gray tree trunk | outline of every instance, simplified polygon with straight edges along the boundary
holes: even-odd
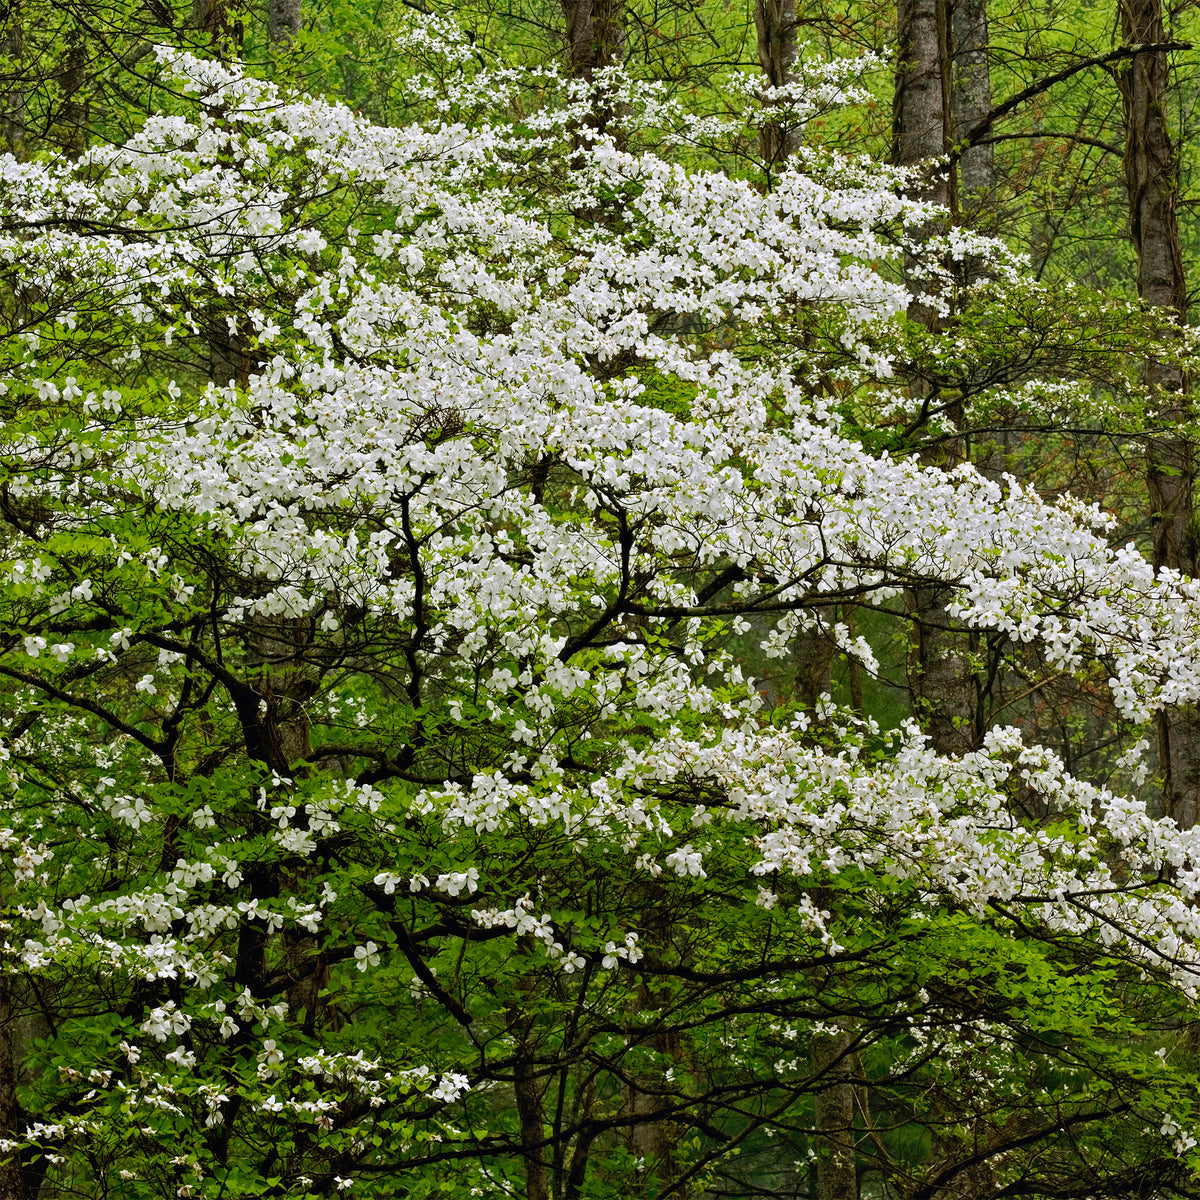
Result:
[[[781,87],[794,81],[798,50],[795,0],[755,0],[754,11],[759,62],[770,87]],[[795,152],[799,144],[799,130],[787,121],[765,123],[759,134],[760,151],[765,169],[770,173]]]
[[[815,1094],[815,1125],[819,1137],[816,1149],[816,1200],[858,1200],[854,1110],[855,1092],[850,1078],[853,1059],[850,1034],[844,1031],[833,1033],[816,1033],[812,1039],[813,1079],[826,1084]]]
[[[225,54],[230,50],[239,51],[243,42],[244,28],[237,10],[232,11],[228,0],[192,0],[191,27],[205,35],[209,42],[211,51],[219,55]]]
[[[669,988],[655,987],[655,976],[639,975],[637,992],[628,1014],[628,1044],[652,1050],[659,1061],[644,1072],[632,1073],[625,1088],[625,1108],[631,1120],[628,1127],[627,1144],[631,1153],[643,1160],[639,1173],[642,1184],[654,1183],[647,1194],[667,1193],[680,1170],[677,1154],[678,1128],[664,1116],[672,1102],[663,1094],[666,1087],[665,1069],[683,1060],[684,1050],[679,1034],[661,1020],[661,1015],[671,1004]],[[649,964],[659,961],[660,948],[672,941],[672,923],[659,902],[661,898],[656,887],[642,909],[639,925],[643,935],[642,950]],[[670,1195],[681,1197],[685,1194],[683,1189],[671,1189]]]
[[[1120,75],[1125,121],[1125,173],[1130,209],[1130,228],[1138,259],[1138,293],[1146,303],[1162,310],[1167,324],[1183,325],[1187,319],[1187,295],[1178,218],[1179,163],[1167,124],[1169,65],[1165,51],[1135,55]],[[1150,360],[1144,373],[1160,428],[1147,442],[1147,479],[1152,522],[1154,565],[1197,576],[1196,464],[1192,443],[1178,428],[1193,419],[1188,380],[1176,365]],[[1195,705],[1169,708],[1158,716],[1159,747],[1164,811],[1186,828],[1196,824],[1200,794],[1200,716]],[[1119,0],[1122,38],[1130,46],[1165,42],[1161,0]]]
[[[622,65],[625,57],[625,19],[624,0],[561,0],[564,23],[563,30],[569,78],[593,82],[598,71],[610,66]],[[598,88],[593,90],[591,112],[575,135],[571,166],[577,168],[583,164],[587,150],[596,136],[609,131],[617,114],[609,101]],[[575,215],[581,220],[603,222],[606,218],[602,209],[589,207],[577,210]]]
[[[990,112],[992,107],[988,53],[988,27],[987,0],[955,0],[952,14],[953,66],[952,109],[956,139],[964,135]],[[993,190],[995,183],[994,147],[989,143],[964,148],[958,159],[960,205],[968,212],[978,207],[979,201]]]
[[[793,695],[810,711],[814,709],[823,695],[832,691],[832,666],[838,650],[829,631],[835,616],[832,605],[815,609],[815,614],[822,623],[816,628],[803,630],[796,637],[793,652],[793,662],[795,673]]]
[[[909,683],[913,710],[938,753],[955,754],[975,747],[975,686],[964,636],[955,630],[945,608],[950,597],[944,589],[930,586],[915,588],[908,599],[913,631],[909,661]],[[898,55],[893,115],[893,156],[897,165],[914,166],[946,153],[950,110],[947,0],[898,0]],[[942,165],[926,172],[921,196],[942,204],[950,203],[951,190],[946,170]],[[936,330],[937,315],[916,295],[908,310],[910,319]],[[965,456],[964,443],[955,438],[944,446],[943,464],[950,467]]]
[[[943,60],[944,36],[946,17],[945,0],[898,0],[897,17],[898,51],[893,108],[893,160],[899,165],[911,166],[943,154],[947,151],[946,100],[944,89],[945,64]],[[921,193],[924,198],[946,205],[949,197],[945,170],[927,172]]]
[[[88,135],[88,108],[84,86],[86,79],[86,49],[78,28],[72,27],[65,49],[59,80],[63,97],[61,113],[62,147],[67,156],[73,159],[78,157],[86,150]]]
[[[256,617],[250,617],[246,632],[248,666],[257,668],[258,676],[255,686],[265,705],[264,723],[288,770],[280,773],[290,778],[299,765],[301,771],[310,749],[310,722],[306,705],[316,691],[316,685],[305,670],[305,654],[312,637],[312,619],[305,617]]]
[[[301,29],[301,0],[269,0],[268,13],[268,39],[271,46],[280,49],[290,46],[297,38]]]
[[[550,1200],[550,1176],[545,1144],[545,1116],[540,1085],[533,1065],[534,1047],[531,1041],[523,1040],[518,1043],[514,1067],[514,1093],[520,1126],[525,1166],[526,1200]]]
[[[4,26],[0,48],[5,56],[12,60],[14,81],[5,94],[4,130],[6,149],[17,158],[24,158],[26,129],[28,120],[25,85],[23,79],[21,62],[24,49],[24,30],[19,0],[12,0]]]
[[[950,595],[946,589],[930,586],[914,588],[910,598],[910,613],[913,623],[909,660],[909,681],[914,714],[929,737],[932,748],[942,755],[960,755],[976,748],[980,739],[976,719],[977,695],[967,636],[956,628],[947,611]]]
[[[591,80],[598,69],[621,63],[624,57],[625,37],[623,0],[562,0],[568,71],[571,78]]]
[[[521,1144],[525,1167],[525,1200],[550,1200],[550,1168],[546,1144],[546,1116],[544,1104],[543,1084],[536,1073],[537,1041],[535,1034],[535,1017],[528,1011],[526,1002],[536,994],[537,986],[532,960],[530,935],[523,935],[518,941],[518,955],[528,963],[528,972],[516,985],[518,997],[505,1011],[507,1030],[514,1043],[513,1072],[514,1097],[520,1129]]]
[[[18,1098],[18,1086],[22,1081],[23,1063],[35,1036],[44,1036],[46,1032],[40,1020],[34,1021],[15,1001],[22,988],[20,976],[0,975],[0,1137],[17,1141],[24,1137],[29,1118]],[[0,1165],[0,1200],[36,1200],[44,1182],[47,1164],[44,1155],[26,1150],[10,1154]]]

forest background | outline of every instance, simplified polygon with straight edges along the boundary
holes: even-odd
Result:
[[[558,5],[268,4],[13,0],[4,10],[0,103],[8,152],[0,169],[0,635],[4,972],[0,976],[0,1197],[381,1196],[957,1198],[1193,1196],[1200,1192],[1197,990],[1200,983],[1200,613],[1191,301],[1200,246],[1195,199],[1200,85],[1193,5],[900,0],[900,5],[567,0]]]

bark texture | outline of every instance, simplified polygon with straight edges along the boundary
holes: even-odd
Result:
[[[536,1063],[538,1051],[534,1017],[527,1011],[526,1002],[536,994],[536,982],[531,962],[530,971],[518,984],[518,994],[514,1002],[506,1011],[507,1029],[515,1044],[513,1056],[513,1089],[520,1129],[521,1148],[525,1166],[525,1200],[550,1200],[550,1165],[547,1154],[546,1121],[543,1085],[537,1074]],[[527,935],[519,941],[519,953],[528,960],[531,951],[530,940]]]
[[[966,635],[956,628],[947,611],[951,595],[947,589],[927,586],[913,589],[910,601],[913,629],[909,659],[909,681],[915,713],[936,752],[945,755],[958,755],[976,749],[979,741],[977,722],[977,690],[969,656],[969,643]]]
[[[562,0],[568,69],[571,78],[592,80],[597,70],[623,62],[625,41],[623,0]]]
[[[946,101],[944,93],[943,34],[946,19],[945,0],[899,0],[897,10],[898,53],[893,110],[893,159],[899,165],[914,165],[943,154],[947,150]],[[939,169],[927,173],[921,195],[944,205],[948,199],[945,171]]]
[[[86,80],[86,51],[80,31],[73,28],[66,44],[59,74],[59,81],[63,97],[61,112],[61,142],[63,150],[69,158],[77,158],[86,150],[88,137],[88,109],[84,87]]]
[[[908,598],[913,630],[909,660],[909,683],[914,713],[929,734],[935,751],[951,755],[973,749],[976,741],[976,692],[965,637],[955,629],[945,608],[950,596],[944,588],[916,587]],[[893,155],[898,165],[914,166],[944,154],[948,147],[948,125],[950,108],[948,56],[948,11],[944,0],[899,0],[897,13],[899,46],[893,116]],[[944,205],[950,202],[951,193],[945,169],[931,167],[920,190],[923,197]],[[909,309],[909,319],[936,330],[938,318],[915,290]],[[964,457],[965,447],[958,439],[946,443],[938,461],[950,467]],[[928,392],[921,380],[912,385],[919,392]]]
[[[822,696],[832,692],[832,667],[838,649],[829,630],[836,617],[831,605],[814,610],[819,623],[813,628],[802,630],[794,640],[793,661],[795,671],[793,695],[810,711],[814,710]]]
[[[255,669],[258,677],[255,686],[263,710],[262,717],[287,769],[283,774],[289,778],[297,763],[303,763],[310,751],[310,720],[305,706],[316,691],[316,686],[305,670],[305,653],[312,639],[312,622],[310,618],[252,617],[247,628],[248,665]]]
[[[654,1182],[652,1194],[684,1197],[686,1189],[670,1187],[680,1170],[676,1152],[679,1129],[666,1115],[671,1107],[666,1069],[683,1060],[684,1050],[679,1035],[661,1016],[671,1006],[670,988],[656,987],[653,976],[640,975],[635,1003],[631,1005],[625,1039],[635,1057],[643,1050],[653,1051],[654,1061],[645,1070],[631,1071],[625,1087],[625,1105],[629,1120],[627,1143],[630,1152],[642,1160],[641,1179]],[[658,960],[659,948],[673,941],[673,924],[670,911],[658,902],[664,899],[655,884],[643,908],[639,924],[643,934],[644,955],[649,963]]]
[[[24,49],[24,32],[21,7],[16,0],[9,5],[0,36],[0,51],[8,61],[9,78],[4,85],[4,132],[6,149],[17,158],[24,158],[27,121],[26,85],[23,76],[22,60]]]
[[[987,0],[955,0],[952,14],[953,70],[952,110],[956,142],[987,116],[992,107],[988,55],[988,27]],[[994,150],[991,142],[966,147],[957,160],[960,204],[968,211],[978,206],[979,200],[993,189],[995,184]]]
[[[526,1200],[550,1200],[550,1177],[545,1145],[545,1116],[540,1088],[533,1063],[533,1045],[526,1040],[518,1045],[514,1070],[514,1093],[520,1126],[526,1173]]]
[[[277,48],[285,48],[295,41],[301,31],[301,0],[269,0],[268,13],[268,38],[271,45]]]
[[[562,0],[563,25],[568,75],[573,79],[594,82],[598,73],[605,68],[622,64],[625,57],[625,21],[624,0]],[[574,153],[570,163],[575,170],[582,167],[586,153],[596,136],[609,131],[617,114],[600,86],[592,89],[590,114],[574,137]],[[576,210],[575,216],[583,221],[603,223],[609,218],[602,207]],[[621,141],[618,130],[617,143]]]
[[[1178,217],[1179,161],[1169,133],[1167,113],[1169,66],[1166,50],[1133,55],[1120,75],[1125,121],[1124,168],[1130,208],[1130,231],[1138,256],[1138,293],[1146,303],[1163,311],[1165,324],[1183,325],[1187,318],[1187,294]],[[1197,576],[1197,538],[1195,501],[1196,467],[1193,445],[1178,428],[1193,419],[1188,380],[1176,365],[1151,360],[1146,365],[1146,378],[1161,433],[1152,429],[1147,445],[1147,480],[1153,532],[1153,560],[1156,568],[1168,568]],[[1195,705],[1169,708],[1158,716],[1159,747],[1164,811],[1186,828],[1196,824],[1200,797],[1200,713]],[[1122,36],[1129,45],[1153,45],[1165,42],[1161,0],[1119,0]]]
[[[226,48],[241,49],[244,37],[244,27],[237,10],[233,10],[227,0],[192,0],[191,26],[207,38],[212,49],[220,55]]]
[[[813,1075],[818,1084],[825,1083],[815,1095],[815,1125],[819,1136],[816,1166],[816,1200],[858,1200],[854,1107],[854,1088],[850,1078],[852,1061],[851,1036],[846,1030],[833,1033],[816,1033],[812,1040]]]
[[[774,88],[782,87],[794,81],[798,49],[795,0],[755,0],[754,11],[759,62],[769,85]],[[761,157],[768,172],[780,165],[795,152],[799,144],[799,130],[785,121],[771,121],[762,126],[759,137]]]

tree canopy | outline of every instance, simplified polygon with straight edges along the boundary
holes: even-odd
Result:
[[[230,9],[189,32],[216,53],[146,45],[109,63],[145,86],[105,133],[0,159],[0,679],[4,956],[0,984],[0,1197],[523,1196],[531,1200],[685,1196],[1112,1197],[1197,1194],[1200,1116],[1194,1035],[1200,976],[1200,831],[1164,807],[1152,731],[1200,701],[1200,583],[1130,529],[1124,447],[1162,434],[1162,385],[1143,368],[1192,369],[1191,331],[1126,298],[1036,281],[1013,249],[946,218],[923,166],[884,166],[817,128],[870,97],[860,63],[806,61],[779,84],[727,73],[689,104],[613,62],[506,65],[444,16],[393,13],[408,112],[392,124],[287,80],[304,39],[275,8],[266,72],[239,62]],[[957,665],[974,707],[934,727],[927,681],[939,660]],[[1043,733],[1046,706],[1085,730],[1089,749]],[[1081,455],[1107,505],[1073,486],[1068,454]],[[1170,437],[1189,438],[1188,414],[1174,404]],[[897,664],[918,679],[898,702]]]

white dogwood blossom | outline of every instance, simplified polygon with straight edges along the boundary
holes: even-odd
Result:
[[[165,64],[184,98],[121,145],[97,145],[74,162],[0,162],[0,264],[29,311],[6,344],[4,466],[4,668],[14,732],[5,762],[5,971],[79,993],[77,1052],[111,1075],[65,1095],[53,1131],[13,1141],[77,1152],[95,1132],[136,1140],[139,1163],[182,1152],[228,1172],[232,1145],[266,1177],[302,1167],[327,1188],[437,1163],[468,1145],[494,1147],[474,1119],[536,1126],[543,1011],[574,1002],[614,1061],[605,1104],[650,1078],[638,1054],[667,1055],[638,1021],[672,1002],[666,975],[707,1002],[758,962],[756,1013],[865,950],[830,894],[878,923],[882,975],[912,941],[966,925],[1007,939],[1015,963],[1034,941],[1137,973],[1190,1004],[1200,990],[1200,833],[1153,814],[1139,796],[1073,774],[1057,754],[1000,725],[959,757],[937,754],[913,721],[888,729],[827,701],[800,713],[755,683],[734,639],[752,639],[757,661],[783,661],[812,633],[874,672],[884,647],[829,615],[834,603],[902,611],[905,590],[937,585],[960,625],[1071,673],[1101,665],[1112,705],[1131,725],[1200,698],[1200,585],[1111,542],[1101,510],[963,465],[949,471],[873,448],[846,420],[836,394],[897,388],[887,332],[909,306],[903,256],[927,260],[932,287],[956,260],[987,254],[1007,278],[1012,260],[980,238],[928,236],[931,207],[903,197],[903,172],[804,153],[766,189],[594,136],[583,169],[536,178],[540,157],[570,158],[582,100],[532,111],[524,122],[440,120],[389,130],[338,104],[293,95],[227,66],[179,55]],[[898,1029],[919,1028],[923,983],[904,980],[880,1007]],[[789,86],[766,98],[805,114],[841,92],[821,79],[810,99]],[[735,1066],[754,1039],[705,1009],[696,1028],[720,1027]],[[1189,1149],[1194,1135],[1170,1117],[1161,1135]],[[650,1093],[671,1096],[683,1054]],[[498,74],[479,81],[500,96],[517,85]],[[572,1047],[562,1079],[593,1053]],[[709,945],[688,924],[720,929]]]

